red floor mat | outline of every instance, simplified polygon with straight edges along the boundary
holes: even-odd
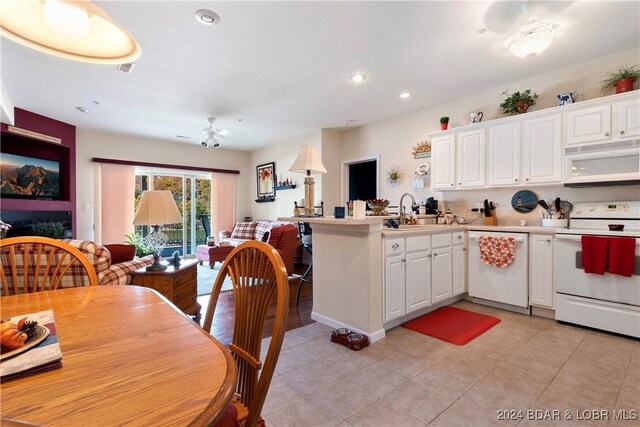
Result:
[[[446,306],[405,323],[402,326],[411,330],[448,342],[461,346],[471,341],[502,321],[498,318],[453,307]]]

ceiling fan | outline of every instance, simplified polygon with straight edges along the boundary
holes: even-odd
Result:
[[[213,123],[217,120],[213,117],[208,118],[209,126],[204,128],[203,129],[203,134],[205,135],[205,139],[201,143],[202,147],[217,148],[221,145],[217,140],[224,137],[224,130],[216,129],[213,128]]]

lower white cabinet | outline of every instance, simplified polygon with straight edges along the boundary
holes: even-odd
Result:
[[[466,290],[466,240],[463,232],[428,235],[420,235],[401,238],[385,238],[383,242],[384,254],[384,284],[384,311],[385,323],[467,291]]]
[[[553,236],[540,234],[530,234],[529,241],[529,282],[530,286],[529,295],[529,301],[531,305],[549,308],[554,308],[553,270]]]

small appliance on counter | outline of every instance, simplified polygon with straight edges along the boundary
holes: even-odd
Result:
[[[430,197],[426,199],[426,204],[425,213],[428,215],[436,215],[439,213],[438,210],[438,201],[433,198],[434,197]]]

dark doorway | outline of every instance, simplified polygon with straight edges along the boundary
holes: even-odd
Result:
[[[349,179],[349,200],[368,200],[377,198],[377,160],[372,160],[358,163],[350,164],[348,173]]]

